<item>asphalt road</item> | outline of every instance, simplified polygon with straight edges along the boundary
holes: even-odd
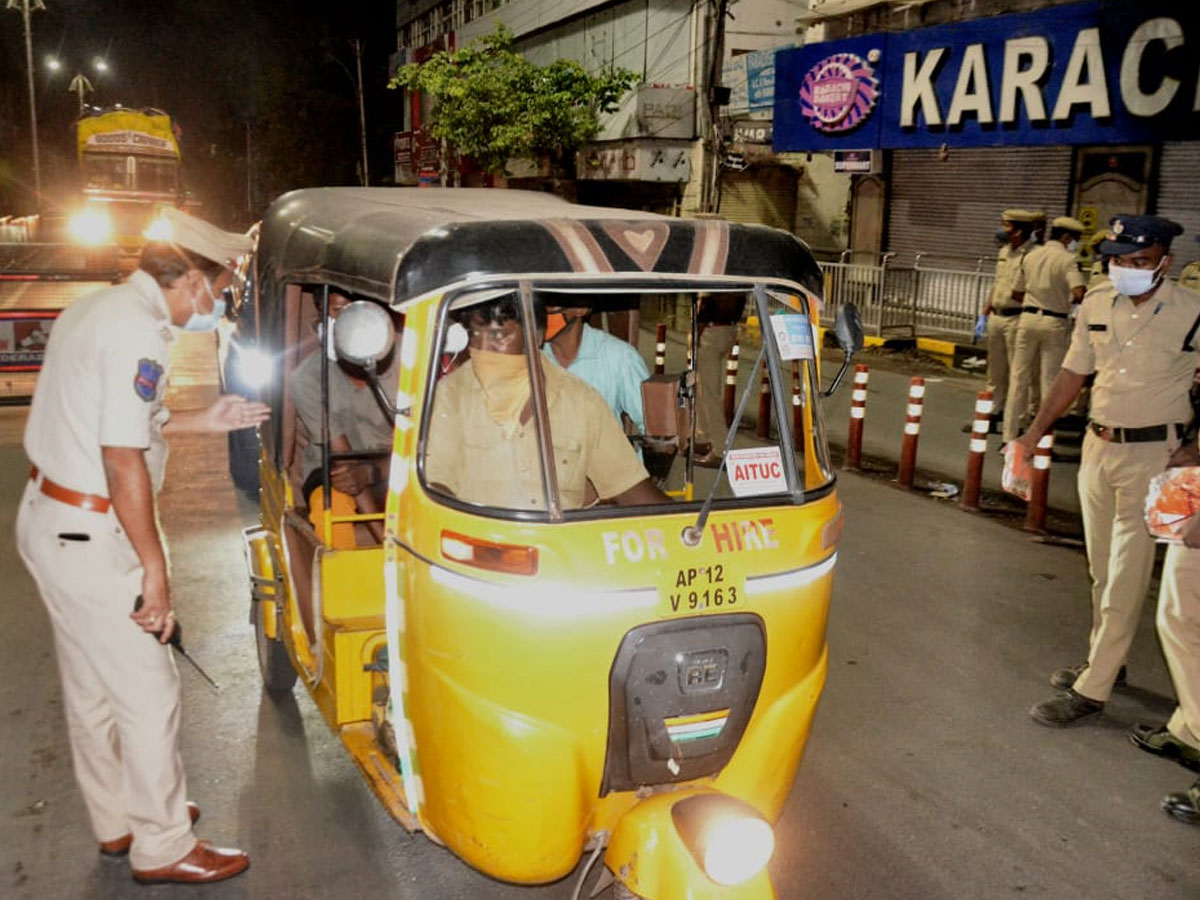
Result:
[[[829,626],[830,674],[807,751],[782,819],[773,871],[781,898],[943,898],[1015,896],[1045,898],[1190,898],[1200,896],[1196,861],[1200,831],[1169,820],[1157,807],[1160,796],[1190,784],[1192,773],[1130,747],[1123,730],[1136,721],[1164,719],[1171,707],[1169,682],[1154,637],[1150,602],[1129,663],[1131,686],[1116,694],[1099,723],[1062,731],[1041,728],[1028,719],[1027,707],[1049,694],[1048,672],[1082,657],[1089,620],[1084,559],[1077,550],[1032,542],[1021,532],[876,480],[848,474],[839,483],[847,514]],[[48,621],[12,544],[12,522],[27,466],[19,445],[25,411],[11,408],[0,410],[0,728],[0,896],[14,900],[92,900],[187,893],[210,898],[556,898],[571,897],[573,879],[533,889],[500,884],[479,875],[421,835],[407,835],[383,812],[302,689],[283,702],[270,701],[259,689],[238,529],[255,514],[227,482],[223,438],[189,440],[174,446],[160,509],[171,548],[174,590],[191,649],[223,687],[218,695],[183,665],[184,747],[190,794],[204,808],[198,834],[250,851],[251,871],[229,882],[202,888],[134,887],[123,864],[98,857],[71,773]],[[190,337],[172,383],[176,406],[199,405],[213,395],[209,344]]]

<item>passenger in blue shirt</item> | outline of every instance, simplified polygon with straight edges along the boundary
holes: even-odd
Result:
[[[620,422],[623,413],[629,417],[639,434],[645,432],[641,385],[649,376],[648,368],[636,348],[627,342],[588,325],[587,320],[593,310],[587,307],[557,308],[548,306],[548,323],[543,350],[548,357],[572,374],[582,379],[600,393]]]

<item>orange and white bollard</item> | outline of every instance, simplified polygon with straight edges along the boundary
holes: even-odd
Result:
[[[846,469],[859,470],[861,466],[863,431],[869,374],[869,367],[864,364],[857,364],[855,369],[851,399],[849,430],[844,465]]]
[[[924,379],[920,376],[914,376],[910,382],[898,477],[899,486],[911,488],[913,483],[925,389]]]
[[[793,379],[791,401],[792,405],[793,419],[792,425],[793,429],[794,449],[798,451],[803,451],[803,410],[801,388],[801,376],[800,363],[795,359],[792,363],[792,371]]]
[[[972,425],[962,497],[959,504],[960,509],[973,512],[979,510],[983,467],[988,444],[987,440],[990,427],[990,417],[994,406],[992,390],[985,390],[978,393]]]
[[[656,325],[654,368],[653,374],[657,375],[661,375],[665,373],[666,334],[666,324],[661,322]]]
[[[764,368],[760,383],[760,394],[758,406],[758,418],[756,426],[756,436],[762,439],[768,439],[770,434],[771,410],[771,394],[769,374]]]
[[[1053,433],[1048,433],[1039,438],[1033,460],[1030,488],[1030,497],[1023,529],[1030,532],[1046,533],[1045,523],[1047,518],[1048,496],[1048,489],[1053,441]]]
[[[739,359],[739,345],[735,342],[732,347],[726,362],[726,373],[723,397],[723,407],[725,422],[727,427],[732,424],[736,391]]]

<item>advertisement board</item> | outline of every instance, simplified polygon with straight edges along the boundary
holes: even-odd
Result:
[[[863,36],[779,52],[776,61],[775,127],[774,148],[777,152],[856,148],[905,148],[953,146],[1112,144],[1196,139],[1200,128],[1200,5],[1156,0],[1137,2],[1094,1],[907,31]]]

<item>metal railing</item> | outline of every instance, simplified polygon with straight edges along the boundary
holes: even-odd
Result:
[[[952,257],[945,255],[917,254],[911,267],[896,265],[895,254],[845,250],[837,262],[820,262],[825,281],[825,306],[822,317],[827,324],[833,322],[840,306],[851,301],[858,307],[867,331],[881,337],[891,334],[914,337],[919,333],[934,333],[952,338],[971,339],[976,319],[984,308],[994,280],[993,262],[981,257]]]

